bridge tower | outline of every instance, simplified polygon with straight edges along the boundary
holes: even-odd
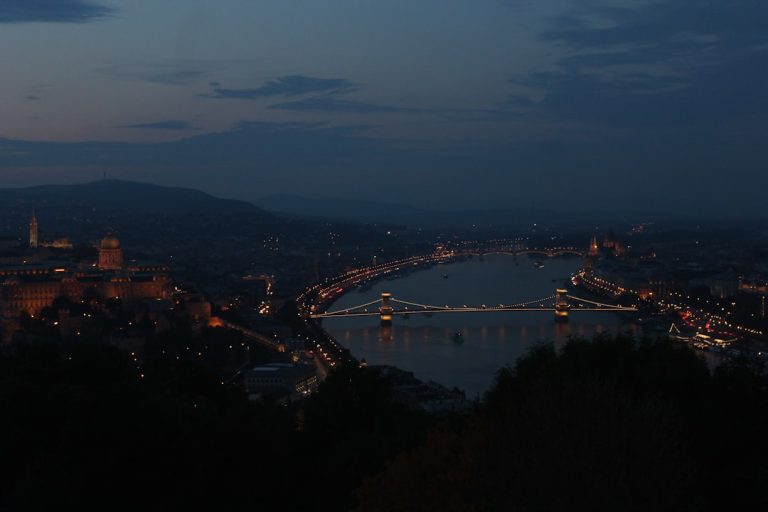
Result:
[[[383,327],[388,327],[392,325],[393,313],[393,308],[390,301],[392,296],[392,294],[388,292],[382,292],[381,296],[380,315],[380,325]]]
[[[557,289],[555,295],[555,322],[567,322],[569,315],[570,305],[567,300],[567,289]]]

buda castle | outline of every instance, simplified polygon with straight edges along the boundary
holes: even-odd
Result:
[[[9,247],[6,239],[0,259],[0,317],[6,321],[18,319],[22,314],[38,315],[43,309],[52,305],[55,299],[65,297],[74,302],[97,299],[119,299],[130,302],[151,299],[166,299],[171,297],[172,289],[170,270],[165,264],[125,260],[120,241],[111,234],[102,239],[98,246],[98,257],[93,261],[76,261],[70,257],[56,257],[72,246],[62,239],[53,243],[40,243],[38,235],[38,222],[34,212],[29,225],[29,247]]]

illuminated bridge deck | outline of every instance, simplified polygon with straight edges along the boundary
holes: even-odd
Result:
[[[459,306],[422,304],[388,297],[343,309],[309,315],[314,319],[331,318],[360,317],[388,315],[406,315],[462,313],[538,312],[556,312],[560,311],[577,312],[637,312],[637,307],[602,303],[566,294],[562,293],[527,302],[508,305],[501,304],[496,306]]]

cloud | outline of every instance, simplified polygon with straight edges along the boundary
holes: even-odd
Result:
[[[84,0],[1,0],[0,5],[0,23],[51,22],[79,23],[93,21],[104,18],[114,11],[110,8]]]
[[[559,17],[553,25],[543,33],[546,39],[561,42],[570,47],[585,49],[606,48],[631,45],[635,48],[652,47],[657,44],[665,45],[675,41],[684,41],[701,47],[714,44],[721,47],[739,47],[767,40],[764,28],[768,20],[768,5],[762,0],[703,0],[693,4],[688,0],[642,0],[633,2],[631,7],[616,7],[614,2],[587,0],[580,9]]]
[[[248,194],[290,190],[295,193],[334,196],[340,193],[358,197],[391,196],[406,201],[435,201],[456,205],[473,197],[485,204],[533,204],[575,209],[639,207],[650,208],[705,209],[711,216],[720,213],[720,204],[730,204],[729,209],[764,214],[764,191],[768,185],[768,174],[763,172],[763,145],[731,137],[700,141],[699,132],[671,130],[662,132],[656,137],[637,140],[613,129],[600,139],[573,136],[564,130],[553,130],[546,136],[525,133],[502,140],[412,140],[378,136],[372,126],[317,123],[280,123],[242,122],[223,132],[197,134],[167,142],[82,142],[72,143],[0,139],[0,169],[7,183],[11,172],[27,180],[32,175],[60,180],[59,168],[86,174],[94,169],[110,171],[110,175],[180,183],[216,191],[222,195],[249,198]],[[585,130],[577,126],[573,131],[580,136]]]
[[[168,130],[181,131],[200,130],[200,128],[192,125],[189,122],[177,120],[167,120],[163,121],[119,126],[120,128],[143,129],[149,129]]]
[[[269,81],[256,88],[238,89],[225,88],[218,82],[208,83],[213,89],[212,93],[198,95],[205,98],[220,99],[236,99],[251,100],[275,97],[286,97],[309,96],[301,99],[276,103],[269,106],[270,109],[303,112],[346,113],[357,113],[362,114],[379,113],[427,112],[428,110],[341,99],[337,96],[361,90],[362,86],[349,80],[340,78],[328,79],[312,77],[301,75],[288,75]]]
[[[37,101],[41,99],[41,97],[36,95],[28,95],[24,98],[28,101]]]
[[[618,72],[617,68],[622,66],[666,73],[673,69],[679,73],[695,72],[704,67],[723,65],[734,58],[746,58],[768,43],[768,33],[764,30],[768,22],[768,5],[762,0],[741,0],[735,3],[731,0],[701,0],[694,5],[688,0],[667,0],[663,1],[641,0],[633,2],[631,7],[616,7],[603,1],[586,0],[580,9],[555,19],[554,23],[544,31],[543,38],[564,48],[570,54],[559,62],[560,66],[569,70],[592,68]]]
[[[332,96],[318,96],[295,101],[275,104],[268,108],[275,109],[308,112],[330,112],[353,113],[389,113],[418,112],[423,110],[403,107],[380,105],[363,102],[339,99]]]
[[[146,64],[116,65],[98,68],[95,71],[107,76],[124,80],[139,81],[165,85],[187,85],[196,83],[205,78],[211,71],[204,66],[192,67],[183,63],[171,63],[167,64]]]
[[[516,77],[511,81],[515,86],[532,91],[530,115],[560,121],[566,120],[588,125],[607,125],[628,129],[643,127],[688,126],[722,131],[723,123],[728,123],[732,129],[747,132],[755,128],[761,116],[766,122],[768,75],[768,31],[768,4],[760,0],[741,0],[737,6],[730,0],[702,0],[693,6],[689,0],[635,1],[622,7],[602,0],[582,0],[578,9],[557,18],[542,32],[542,39],[558,46],[562,55],[551,70]]]
[[[201,94],[202,97],[217,99],[258,99],[266,97],[283,96],[298,96],[313,93],[323,93],[334,94],[350,92],[359,89],[359,85],[345,79],[328,79],[297,75],[290,75],[271,80],[256,88],[236,89],[225,88],[216,82],[212,82],[213,92],[209,94]]]
[[[174,70],[170,70],[153,72],[147,73],[144,77],[146,81],[155,83],[171,85],[184,85],[194,83],[198,81],[207,75],[209,71],[197,69],[178,69]]]
[[[369,147],[371,143],[361,135],[370,127],[362,125],[348,125],[334,126],[323,123],[269,123],[248,121],[238,123],[229,130],[221,132],[200,134],[169,142],[100,142],[90,141],[71,143],[64,142],[30,141],[0,138],[0,168],[8,166],[109,165],[133,165],[160,164],[172,166],[207,165],[225,165],[235,162],[240,165],[250,165],[255,161],[267,159],[275,164],[282,165],[283,159],[287,165],[305,158],[310,160],[324,155],[354,153],[354,148]],[[187,124],[183,121],[161,121],[123,126],[126,128],[177,129]],[[295,147],[301,147],[303,151],[297,152]]]

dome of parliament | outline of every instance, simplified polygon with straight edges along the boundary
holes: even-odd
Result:
[[[119,240],[115,237],[110,235],[102,239],[100,245],[100,249],[120,249],[120,244]]]

